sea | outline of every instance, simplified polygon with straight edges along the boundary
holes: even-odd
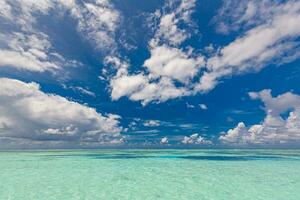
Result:
[[[300,200],[300,150],[278,149],[210,149],[186,150],[182,149],[146,150],[138,150],[134,149],[126,150],[109,150],[43,150],[21,151],[0,151],[0,200],[161,200],[268,200]]]

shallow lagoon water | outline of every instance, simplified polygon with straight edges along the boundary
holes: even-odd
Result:
[[[99,200],[154,200],[158,199],[199,200],[300,200],[300,150],[73,150],[65,151],[48,151],[0,152],[0,200],[7,200]]]

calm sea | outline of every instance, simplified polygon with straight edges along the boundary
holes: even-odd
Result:
[[[155,200],[159,199],[166,200],[176,199],[181,200],[300,200],[300,150],[84,150],[60,151],[51,151],[0,152],[0,200]]]

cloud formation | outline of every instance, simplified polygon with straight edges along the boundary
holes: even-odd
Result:
[[[191,33],[185,29],[180,27],[184,26],[188,27],[188,26],[192,25],[191,15],[193,14],[196,4],[196,0],[177,0],[173,1],[167,0],[162,10],[158,10],[154,13],[155,17],[159,19],[158,26],[153,39],[150,41],[150,45],[155,46],[161,44],[168,44],[172,46],[177,46],[179,45],[191,36]]]
[[[203,110],[207,110],[208,108],[206,104],[199,104],[199,107]]]
[[[300,142],[300,96],[289,92],[279,95],[276,97],[272,97],[271,90],[264,90],[260,92],[250,92],[249,95],[252,99],[257,99],[262,100],[265,106],[264,108],[266,115],[262,123],[253,125],[251,127],[247,128],[243,122],[240,122],[234,129],[230,129],[225,135],[221,135],[219,139],[222,143],[232,145],[273,145],[296,144]],[[288,111],[288,116],[285,118],[281,115]]]
[[[98,0],[93,2],[85,2],[81,5],[74,1],[68,6],[71,12],[71,16],[76,19],[78,23],[77,28],[79,32],[84,37],[90,42],[95,45],[96,49],[105,50],[113,50],[110,48],[116,48],[115,36],[115,32],[120,22],[121,17],[119,13],[113,6],[111,2],[107,0]]]
[[[211,141],[206,139],[197,133],[195,133],[189,136],[184,136],[183,140],[180,142],[183,144],[191,145],[200,144],[207,145],[211,145],[212,143]]]
[[[87,86],[85,81],[71,82],[55,86],[67,93],[72,90],[71,95],[83,97],[82,101],[89,99],[97,99],[108,92],[112,100],[116,101],[123,97],[140,102],[145,106],[150,103],[159,103],[178,98],[206,93],[212,90],[227,77],[257,72],[267,66],[279,66],[300,58],[300,3],[294,0],[286,1],[262,0],[225,1],[210,25],[215,25],[218,34],[231,34],[228,38],[220,40],[216,37],[212,40],[223,44],[210,44],[206,47],[201,44],[201,35],[197,32],[203,29],[196,24],[203,24],[197,15],[197,0],[168,0],[148,17],[146,21],[152,23],[140,26],[134,22],[134,27],[126,28],[123,19],[129,14],[121,7],[115,7],[112,1],[104,0],[46,0],[39,2],[32,0],[0,0],[0,70],[3,76],[18,77],[26,82],[9,79],[1,79],[2,88],[15,85],[18,89],[11,87],[11,91],[17,93],[11,97],[3,93],[2,97],[0,126],[3,139],[17,141],[40,142],[42,138],[53,141],[85,143],[107,141],[107,143],[118,143],[124,141],[119,134],[121,128],[117,125],[118,119],[115,115],[102,115],[85,105],[78,104],[60,96],[42,92],[37,84],[28,82],[32,79],[26,75],[34,72],[56,74],[59,81],[62,70],[69,66],[82,65],[77,60],[69,60],[68,56],[82,59],[83,63],[88,65],[84,72],[102,71],[99,82],[97,74],[89,74],[82,79],[93,77]],[[273,97],[267,90],[262,92],[249,94],[252,99],[262,99],[267,109],[264,121],[249,128],[242,122],[235,128],[220,137],[222,142],[228,144],[264,144],[270,136],[270,143],[287,143],[298,140],[298,96],[291,93],[283,94],[284,98]],[[172,128],[178,132],[182,129],[195,129],[194,123],[186,123],[176,126],[163,121],[141,120],[135,128],[129,126],[128,134],[132,128],[136,133],[151,132],[157,135],[165,127]],[[123,43],[134,38],[124,38],[132,36],[135,28],[148,33],[140,39],[148,38],[139,47],[146,45],[144,49],[129,50]],[[184,138],[183,143],[189,144],[200,143],[207,140],[196,134]],[[203,115],[209,111],[205,104],[192,104],[186,103],[186,107],[202,109]],[[45,122],[41,114],[37,115],[40,121],[35,116],[43,101],[51,107],[43,108],[46,113]],[[71,116],[67,115],[65,119],[57,110],[60,106],[67,110],[75,110]],[[79,43],[64,46],[64,39],[70,35],[70,39],[82,39]],[[149,16],[148,9],[137,11],[137,15],[129,19],[134,21],[134,17]],[[84,52],[79,52],[79,56],[64,50],[70,48],[82,48]],[[68,22],[66,33],[56,29]],[[157,127],[152,130],[136,130],[140,127]],[[61,123],[48,115],[53,112]],[[100,91],[99,86],[106,83],[105,91]],[[77,75],[78,71],[69,70],[71,75]],[[16,109],[17,104],[7,104],[15,101],[21,108]],[[139,55],[145,60],[136,59]],[[181,135],[177,142],[181,141],[183,135]],[[157,144],[161,137],[155,139]],[[168,135],[169,140],[173,141],[172,137]],[[109,124],[106,120],[116,123]],[[288,112],[288,117],[282,117]],[[20,112],[27,112],[23,116]],[[289,107],[284,104],[294,105]],[[40,80],[39,76],[34,80]],[[95,136],[89,136],[95,132]]]
[[[200,78],[199,84],[195,88],[196,91],[203,92],[213,89],[221,78],[228,76],[250,72],[255,72],[259,71],[264,67],[271,63],[275,63],[277,65],[295,60],[295,59],[299,58],[299,42],[295,40],[300,36],[300,3],[295,1],[290,1],[286,3],[270,5],[257,3],[257,5],[265,6],[262,9],[268,10],[268,12],[259,12],[259,22],[255,23],[253,22],[254,27],[249,29],[242,35],[226,46],[220,48],[214,56],[207,59],[207,71]],[[252,20],[256,20],[256,15],[250,15],[245,20],[247,21]]]
[[[162,125],[161,124],[159,120],[148,120],[144,122],[143,125],[147,127],[154,127]]]
[[[166,145],[164,144],[168,144],[169,140],[168,142],[168,137],[165,137],[161,138],[161,139],[160,143]]]
[[[282,3],[274,3],[270,0],[250,2],[242,1],[239,4],[232,1],[225,2],[223,7],[214,21],[219,27],[223,26],[223,33],[230,31],[240,30],[243,33],[227,45],[214,49],[214,44],[210,49],[211,54],[206,57],[198,53],[194,53],[193,47],[183,45],[186,40],[190,37],[191,30],[188,25],[193,23],[191,16],[194,11],[196,2],[192,0],[183,0],[174,2],[167,2],[165,6],[170,9],[157,10],[154,15],[159,21],[154,37],[149,42],[150,57],[144,61],[143,67],[144,71],[132,74],[128,73],[129,64],[124,68],[119,69],[116,76],[111,79],[110,83],[112,100],[116,100],[124,96],[134,101],[141,101],[144,105],[150,102],[163,102],[170,99],[207,92],[211,90],[225,77],[258,71],[270,64],[275,63],[279,65],[299,58],[299,43],[296,39],[300,37],[300,3],[295,1],[290,1]],[[223,21],[224,17],[227,17],[229,22]],[[238,9],[237,13],[233,12],[234,9]],[[257,15],[253,14],[257,11]]]
[[[121,143],[123,139],[120,134],[121,128],[118,121],[119,116],[111,114],[103,115],[99,113],[94,109],[66,99],[67,98],[52,94],[47,94],[41,91],[39,85],[35,83],[26,83],[14,79],[0,78],[0,127],[0,140],[6,139],[17,140],[45,141],[45,142],[53,140],[68,142],[77,142],[77,145],[84,143],[110,144],[115,143]]]
[[[74,0],[46,0],[42,2],[32,1],[24,1],[20,0],[12,1],[2,0],[0,3],[0,67],[12,67],[21,70],[26,70],[34,72],[54,71],[65,66],[71,66],[80,64],[75,61],[65,59],[61,54],[56,51],[51,43],[52,40],[43,26],[40,21],[43,17],[55,14],[55,20],[64,20],[64,17],[68,17],[74,20],[77,24],[77,30],[81,35],[85,39],[94,45],[95,49],[103,51],[113,51],[116,47],[114,36],[116,30],[120,19],[119,13],[115,10],[110,2],[105,0],[99,0],[91,2],[84,2],[80,3]]]
[[[116,75],[110,80],[111,94],[112,100],[116,100],[126,95],[129,99],[136,101],[141,101],[145,105],[150,102],[163,102],[167,100],[191,94],[192,79],[197,75],[204,64],[204,59],[202,55],[196,55],[192,47],[188,47],[184,49],[179,46],[190,37],[190,32],[185,29],[180,27],[179,25],[185,25],[187,28],[191,22],[191,15],[194,10],[195,4],[195,0],[183,0],[179,1],[167,1],[163,9],[155,11],[155,17],[159,19],[158,27],[153,37],[149,42],[150,57],[144,61],[143,67],[146,71],[135,74],[128,74],[128,64],[124,67],[119,67]],[[180,87],[176,86],[176,82],[184,85]]]

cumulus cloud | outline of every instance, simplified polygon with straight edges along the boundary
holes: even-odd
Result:
[[[132,95],[143,88],[143,86],[147,84],[147,77],[141,74],[137,74],[139,75],[123,75],[119,77],[115,77],[115,78],[111,80],[111,84],[112,88],[111,95],[112,99],[114,100],[118,99],[123,96]]]
[[[184,137],[181,142],[181,143],[186,144],[190,144],[190,145],[194,144],[198,144],[209,145],[213,143],[211,141],[206,139],[197,133],[196,133],[194,134],[193,134],[189,136],[184,136]]]
[[[155,47],[150,50],[151,56],[149,59],[145,60],[144,65],[148,70],[153,78],[166,77],[185,83],[189,82],[189,80],[195,76],[203,64],[204,62],[203,57],[196,57],[194,58],[188,54],[179,49],[168,47],[163,45]]]
[[[214,88],[222,78],[229,76],[258,71],[272,63],[279,65],[299,58],[299,43],[296,39],[300,37],[300,3],[293,1],[277,3],[272,4],[271,1],[266,0],[260,3],[259,1],[235,3],[230,9],[239,8],[237,13],[224,11],[230,7],[233,3],[225,3],[223,10],[220,11],[219,16],[232,14],[231,18],[241,20],[233,25],[237,27],[243,27],[242,34],[226,46],[213,49],[208,58],[200,54],[195,54],[193,47],[182,48],[183,42],[189,38],[188,30],[186,26],[179,26],[179,24],[187,24],[191,23],[191,15],[195,6],[195,1],[183,1],[174,8],[175,3],[166,3],[174,6],[166,12],[160,11],[154,12],[159,20],[158,26],[153,38],[149,42],[150,57],[146,59],[143,65],[144,70],[131,75],[123,68],[121,69],[123,76],[117,75],[111,81],[112,98],[117,99],[123,96],[126,96],[135,101],[141,101],[144,105],[150,102],[162,102],[174,98],[208,92]],[[131,84],[128,88],[121,87],[128,78]],[[256,10],[259,10],[257,18],[254,14]],[[214,20],[218,21],[222,17],[218,17]],[[156,95],[157,91],[164,95]],[[114,94],[119,92],[119,96]]]
[[[236,145],[256,145],[267,144],[271,145],[288,144],[295,144],[299,143],[300,139],[300,96],[289,92],[279,95],[276,97],[272,97],[271,90],[264,90],[260,92],[252,92],[248,95],[253,99],[257,99],[262,100],[265,106],[264,109],[266,113],[266,116],[261,124],[252,125],[251,127],[247,128],[243,122],[240,122],[234,129],[230,129],[226,134],[220,136],[220,141],[225,144]],[[288,116],[286,119],[281,115],[286,112],[288,112]]]
[[[218,17],[215,18],[215,23],[223,23],[222,27],[228,26],[227,31],[233,31],[239,29],[242,34],[226,46],[214,48],[207,58],[199,53],[195,54],[193,48],[189,47],[183,48],[182,45],[190,36],[191,30],[182,24],[192,24],[191,15],[195,6],[195,1],[190,1],[186,0],[178,4],[168,2],[167,6],[172,5],[170,9],[166,11],[162,10],[155,11],[155,15],[159,20],[158,26],[153,38],[149,42],[150,57],[146,59],[143,65],[143,70],[131,75],[126,72],[121,76],[115,76],[111,82],[112,98],[117,99],[123,96],[126,96],[135,101],[141,101],[144,105],[150,102],[162,102],[174,98],[208,92],[214,88],[219,82],[224,77],[258,71],[272,63],[279,65],[289,62],[299,58],[299,41],[296,40],[300,35],[300,3],[295,1],[281,2],[276,3],[270,0],[258,1],[242,1],[240,2],[228,1],[219,12]],[[120,84],[116,84],[118,79],[124,80],[129,79],[134,82],[133,86],[128,88],[120,87]],[[233,26],[226,25],[224,18],[228,19],[228,24],[233,24]],[[120,91],[120,95],[114,95],[116,91]],[[157,95],[156,92],[160,92],[165,95]]]
[[[52,94],[47,94],[41,91],[39,85],[35,83],[27,83],[13,79],[0,78],[0,131],[1,129],[0,138],[1,141],[9,139],[19,141],[23,140],[43,143],[54,140],[64,142],[75,142],[78,146],[82,143],[113,144],[112,143],[122,142],[123,138],[120,134],[121,128],[118,121],[119,116],[111,114],[103,115],[99,113],[94,109],[66,99],[67,98]]]
[[[165,137],[161,138],[161,139],[160,143],[163,144],[168,144],[169,140],[168,142],[168,137]]]
[[[116,75],[110,80],[111,94],[112,99],[116,100],[126,95],[129,99],[136,101],[141,101],[143,105],[145,105],[150,102],[163,102],[167,100],[183,96],[190,95],[192,92],[190,88],[192,84],[192,80],[200,71],[205,62],[203,56],[194,54],[191,47],[185,49],[178,47],[189,37],[189,33],[186,29],[179,28],[179,25],[185,24],[187,25],[191,23],[191,15],[195,6],[195,0],[183,0],[179,1],[167,1],[164,9],[156,11],[155,14],[159,20],[159,24],[153,37],[149,42],[150,57],[143,63],[144,72],[139,72],[135,74],[128,74],[128,67],[120,67],[117,71]],[[181,83],[183,86],[176,86],[176,83]]]
[[[163,77],[158,80],[152,80],[149,76],[142,74],[137,74],[135,75],[123,75],[119,77],[118,76],[111,79],[110,85],[112,89],[111,90],[111,96],[113,100],[117,100],[123,96],[127,96],[130,99],[134,101],[141,101],[144,106],[150,102],[161,102],[172,99],[185,95],[190,92],[183,87],[176,87],[171,79],[167,77]]]

